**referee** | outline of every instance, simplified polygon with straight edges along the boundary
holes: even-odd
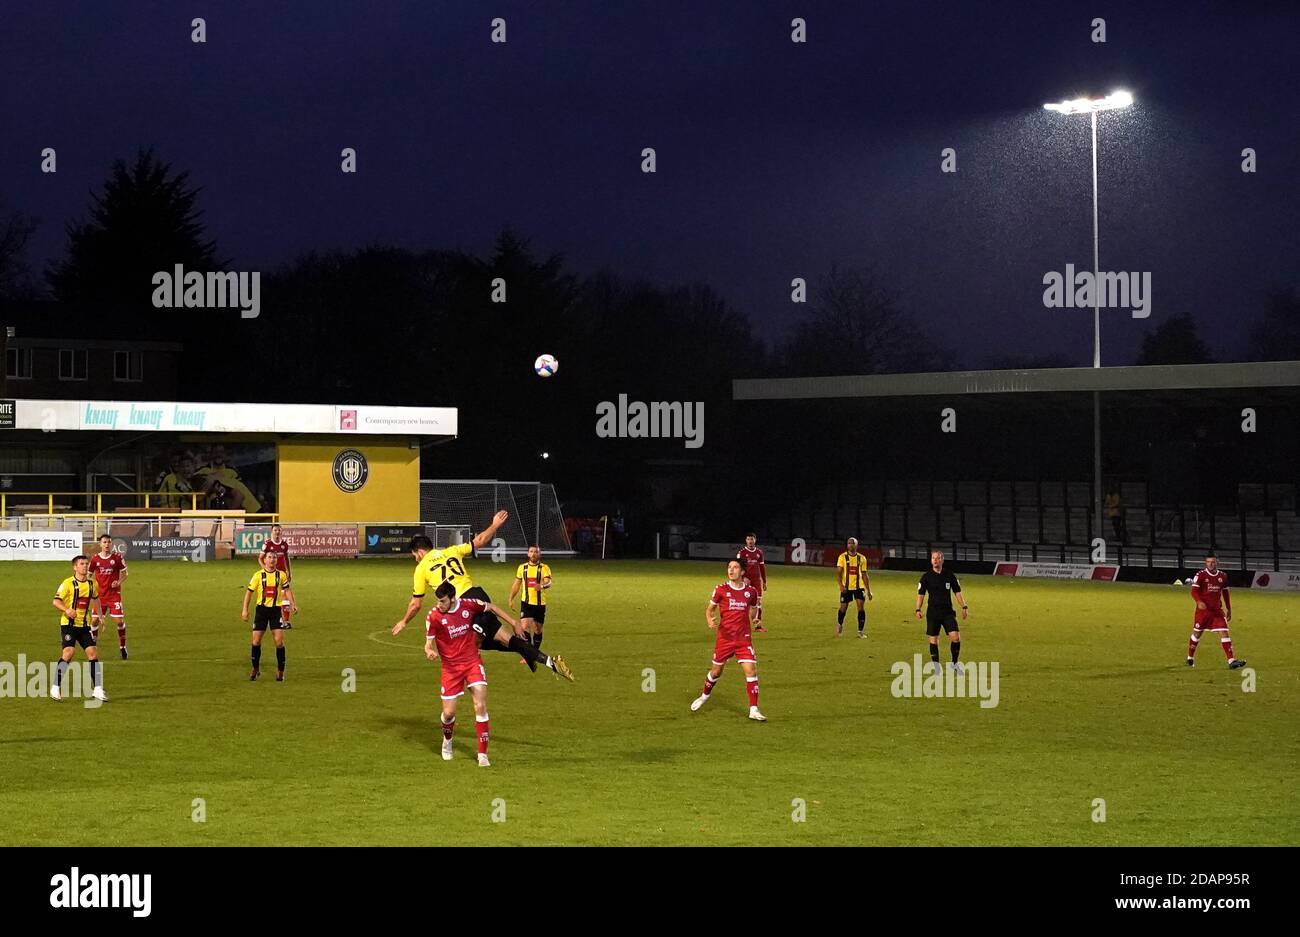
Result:
[[[925,615],[930,655],[935,675],[942,673],[939,657],[939,632],[941,627],[947,634],[950,642],[952,669],[959,675],[963,673],[959,659],[961,638],[952,601],[954,595],[960,607],[963,621],[967,618],[968,608],[956,576],[943,568],[944,554],[935,549],[931,554],[931,568],[922,574],[918,586],[915,613],[918,620],[922,618],[922,605],[928,593],[929,601]]]

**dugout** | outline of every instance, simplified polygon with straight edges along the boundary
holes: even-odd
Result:
[[[0,401],[0,518],[11,529],[40,516],[120,517],[207,514],[296,523],[413,522],[420,518],[420,452],[423,447],[456,437],[458,412],[453,408],[328,405],[17,399]]]

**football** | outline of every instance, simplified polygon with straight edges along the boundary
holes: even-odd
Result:
[[[537,374],[544,378],[552,376],[558,369],[558,360],[553,356],[548,354],[544,354],[535,359],[534,368]]]

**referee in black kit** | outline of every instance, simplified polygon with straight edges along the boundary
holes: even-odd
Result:
[[[925,595],[929,593],[929,602],[926,612],[926,632],[929,642],[930,657],[936,675],[942,672],[939,657],[939,632],[941,627],[949,637],[952,660],[951,668],[958,674],[964,673],[959,660],[961,638],[952,601],[954,595],[960,607],[963,621],[967,618],[968,606],[962,594],[960,585],[955,575],[943,569],[944,553],[935,549],[931,554],[931,569],[923,573],[919,581],[915,612],[918,620],[922,618],[922,606]]]

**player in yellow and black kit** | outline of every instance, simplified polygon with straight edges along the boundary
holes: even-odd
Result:
[[[276,650],[277,664],[276,682],[283,682],[286,657],[281,609],[281,599],[287,600],[290,611],[296,613],[298,609],[288,573],[277,568],[276,555],[265,551],[259,558],[260,568],[251,576],[244,594],[241,618],[247,622],[250,600],[256,600],[254,621],[251,637],[251,660],[252,668],[249,679],[256,680],[260,675],[261,644],[266,630],[271,630]]]
[[[509,599],[509,607],[513,610],[515,600],[522,590],[521,607],[521,621],[530,634],[533,647],[540,648],[546,612],[546,591],[552,587],[552,575],[549,565],[540,562],[540,549],[534,544],[527,549],[527,562],[519,565]]]
[[[62,651],[57,667],[56,676],[50,691],[52,699],[62,700],[62,680],[78,644],[82,647],[90,664],[93,686],[92,698],[101,701],[107,700],[102,684],[102,670],[97,654],[96,639],[91,629],[101,621],[102,614],[97,585],[89,573],[89,558],[80,554],[72,560],[73,574],[64,580],[56,591],[52,604],[62,614],[60,619]]]
[[[491,601],[486,591],[474,584],[465,566],[465,559],[491,542],[493,536],[509,517],[506,511],[498,511],[489,526],[474,537],[471,543],[435,549],[431,540],[425,535],[417,535],[412,538],[408,547],[417,564],[414,572],[412,594],[405,614],[392,628],[392,635],[398,635],[419,611],[426,591],[447,582],[456,589],[456,597],[476,599],[486,603]],[[545,655],[490,612],[482,612],[474,618],[474,628],[480,635],[480,650],[514,651],[519,654],[534,672],[539,663],[571,681],[575,678],[562,657]]]
[[[840,592],[840,601],[837,620],[837,636],[842,635],[844,618],[850,598],[855,600],[857,607],[858,637],[865,638],[865,624],[864,593],[867,601],[873,598],[867,573],[866,557],[858,552],[858,541],[850,536],[845,553],[841,553],[837,561],[837,580]]]

